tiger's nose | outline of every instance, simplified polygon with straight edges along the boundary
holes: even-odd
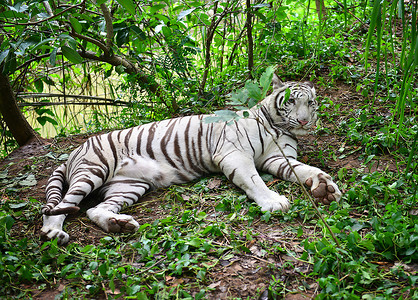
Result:
[[[303,119],[298,119],[298,122],[303,126],[307,124],[309,122],[307,120]]]

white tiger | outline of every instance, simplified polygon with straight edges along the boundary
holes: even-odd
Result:
[[[92,137],[70,154],[68,161],[56,169],[49,180],[46,189],[47,202],[42,209],[44,223],[40,233],[44,238],[51,239],[57,238],[60,245],[69,242],[69,235],[62,230],[66,215],[77,212],[79,202],[93,191],[99,189],[103,199],[101,203],[87,211],[87,216],[94,222],[107,232],[122,232],[138,230],[139,225],[131,216],[118,213],[122,208],[134,204],[146,192],[151,189],[187,182],[209,173],[222,172],[260,206],[263,211],[289,210],[290,204],[287,198],[270,190],[261,178],[257,170],[270,173],[285,180],[297,182],[297,177],[310,188],[316,200],[328,204],[332,201],[339,201],[341,193],[329,175],[319,169],[297,161],[297,141],[295,136],[306,134],[308,129],[315,123],[317,105],[314,86],[309,82],[304,83],[288,82],[284,84],[274,74],[273,81],[273,92],[256,107],[247,111],[249,116],[229,123],[208,123],[204,121],[206,115],[189,116],[166,120]],[[286,88],[290,88],[290,94],[286,95]],[[66,185],[69,189],[64,193]]]

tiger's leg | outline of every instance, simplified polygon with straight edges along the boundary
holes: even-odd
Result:
[[[68,213],[74,213],[79,210],[78,205],[84,198],[103,183],[103,179],[96,176],[92,176],[89,172],[77,178],[78,179],[72,183],[71,183],[67,192],[61,202],[52,209],[50,209],[48,214],[43,214],[43,226],[41,229],[41,237],[45,239],[50,240],[57,238],[59,245],[66,244],[69,240],[69,235],[63,231],[63,224]]]
[[[139,225],[131,215],[117,214],[123,207],[130,206],[136,202],[151,186],[147,183],[134,179],[119,176],[112,179],[112,181],[106,184],[103,188],[104,198],[103,202],[87,211],[88,217],[105,231],[108,232],[126,232],[138,230]]]
[[[281,156],[272,156],[264,161],[261,169],[270,173],[282,179],[293,182],[298,182],[298,177],[301,182],[309,187],[314,198],[324,204],[329,204],[333,201],[339,201],[342,195],[337,185],[332,180],[331,176],[318,168],[307,165],[294,159],[288,158],[289,163],[288,163],[286,159]],[[293,167],[295,174],[289,166],[289,164]]]
[[[69,235],[65,232],[62,229],[64,221],[67,215],[63,214],[61,215],[57,215],[51,216],[43,215],[43,226],[41,229],[41,237],[46,240],[51,240],[57,238],[57,241],[58,245],[62,245],[68,243],[69,239]]]
[[[284,196],[278,194],[268,188],[260,176],[255,166],[253,159],[242,155],[236,155],[236,152],[235,155],[219,156],[219,161],[215,156],[214,162],[218,164],[223,173],[236,185],[246,192],[248,197],[256,202],[260,206],[262,211],[277,211],[275,210],[287,211],[290,207],[288,199]]]

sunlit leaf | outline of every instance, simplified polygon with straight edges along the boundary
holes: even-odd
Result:
[[[263,73],[260,78],[260,83],[262,90],[262,94],[261,98],[264,99],[271,84],[273,77],[274,72],[274,68],[271,66],[269,66]]]
[[[162,30],[163,26],[166,26],[162,23],[158,25],[155,27],[155,32],[158,33]]]
[[[37,92],[42,93],[43,91],[43,81],[40,79],[38,79],[34,81],[35,89],[36,87]]]
[[[203,119],[205,123],[227,122],[234,121],[232,120],[237,120],[241,118],[236,112],[228,110],[218,110],[220,111],[215,111],[215,115],[209,116],[208,116]]]
[[[117,0],[118,3],[132,15],[134,15],[136,14],[135,5],[133,1],[131,0]]]
[[[253,8],[257,8],[270,7],[273,5],[269,3],[260,3],[262,4],[257,4],[253,6]]]
[[[168,38],[169,37],[172,35],[172,32],[170,28],[166,26],[163,26],[162,28],[162,32],[164,35],[164,36]]]
[[[27,204],[27,202],[22,202],[18,203],[13,203],[9,204],[9,207],[12,209],[17,209],[15,210],[25,207]]]
[[[8,49],[5,50],[0,53],[0,65],[8,55],[10,50]]]
[[[191,13],[196,9],[196,7],[192,7],[194,8],[191,8],[187,10],[180,12],[180,13],[177,18],[177,20],[181,20]]]
[[[63,54],[67,59],[73,63],[78,64],[82,62],[83,61],[82,57],[78,54],[78,52],[71,48],[67,46],[62,46],[61,49]]]
[[[76,18],[71,17],[70,20],[70,22],[75,31],[75,32],[80,34],[82,31],[82,26]]]
[[[56,60],[57,50],[59,49],[55,48],[51,51],[51,53],[49,59],[50,64],[53,66],[57,65],[56,64]]]
[[[285,93],[285,97],[282,104],[284,104],[289,100],[290,96],[290,92],[291,92],[289,88],[286,88]]]
[[[153,14],[161,9],[166,7],[166,4],[158,4],[156,5],[152,5],[151,10],[150,8],[150,13]]]
[[[248,91],[248,96],[252,98],[257,101],[262,99],[262,93],[260,88],[258,84],[254,82],[250,81],[247,81],[245,85],[245,87]]]
[[[23,3],[24,2],[18,2],[13,6],[8,6],[8,8],[12,11],[19,12],[23,13],[21,12],[25,12],[27,11],[29,7],[28,5]]]
[[[66,161],[68,159],[69,155],[70,154],[63,153],[65,154],[61,154],[57,159],[57,160],[62,161]]]
[[[243,88],[241,89],[240,89],[236,92],[232,92],[230,95],[230,99],[229,103],[230,105],[239,106],[243,106],[238,108],[239,109],[246,109],[248,106],[248,90],[244,88]]]

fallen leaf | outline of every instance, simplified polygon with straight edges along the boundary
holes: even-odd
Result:
[[[36,180],[34,175],[32,174],[30,174],[26,177],[27,178],[22,180],[18,183],[22,186],[35,186],[37,184],[37,180]]]
[[[209,181],[207,185],[207,188],[212,189],[217,189],[221,186],[222,180],[217,178],[213,178],[210,180]]]
[[[208,288],[214,289],[219,286],[221,285],[221,281],[220,281],[213,283],[208,286]]]

